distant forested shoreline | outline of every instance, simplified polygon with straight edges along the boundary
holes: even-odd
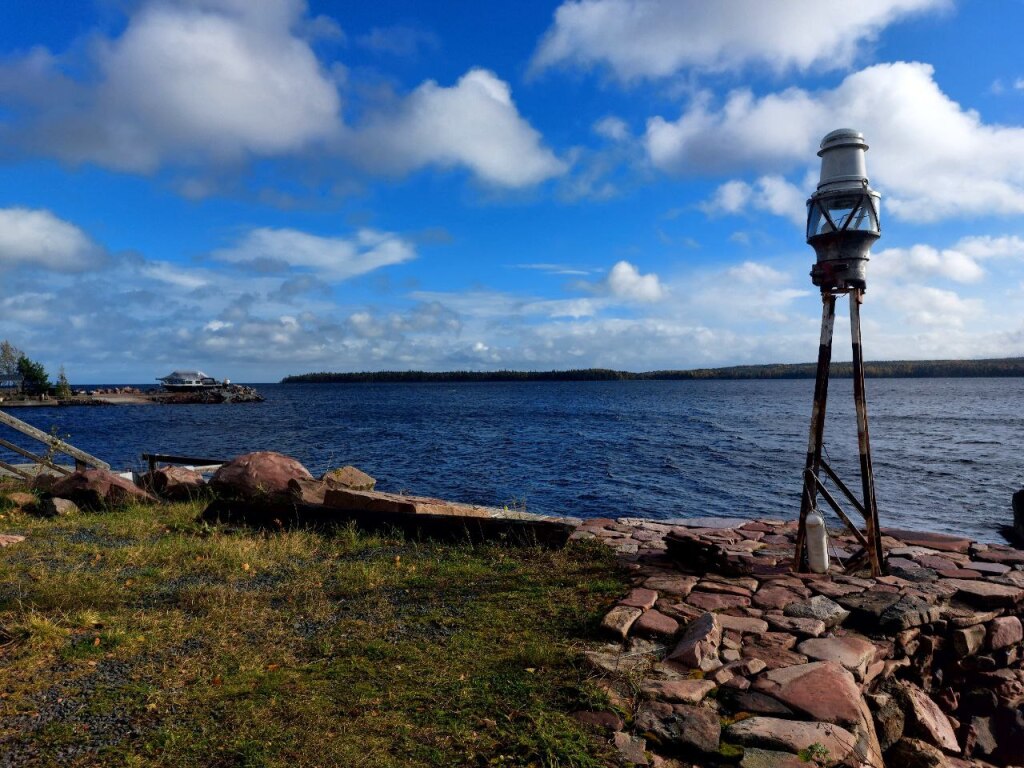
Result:
[[[632,372],[598,368],[544,371],[396,371],[360,372],[348,373],[324,372],[287,376],[280,383],[445,383],[579,381],[798,379],[815,378],[815,363],[738,366],[681,370],[664,370],[645,372]],[[882,361],[865,363],[865,376],[872,378],[927,378],[1006,377],[1024,376],[1024,357],[975,360]],[[851,363],[832,363],[831,376],[840,378],[852,376]]]

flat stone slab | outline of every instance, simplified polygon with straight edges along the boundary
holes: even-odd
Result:
[[[715,529],[722,530],[730,530],[740,528],[751,522],[749,519],[741,518],[709,517],[699,517],[695,518],[674,518],[660,522],[677,527]]]
[[[4,547],[21,542],[25,540],[25,536],[13,534],[0,534],[0,547]]]
[[[917,546],[942,551],[966,554],[969,550],[971,541],[965,538],[943,534],[888,528],[883,528],[880,533],[900,540],[908,545]]]
[[[947,579],[943,582],[957,590],[956,595],[967,603],[984,608],[1012,607],[1024,599],[1024,589],[1018,587],[986,581]]]
[[[642,691],[649,696],[659,700],[673,702],[695,704],[704,699],[706,695],[716,688],[716,684],[710,680],[704,679],[681,679],[683,680],[647,681],[642,685]]]
[[[863,678],[868,666],[875,660],[877,649],[874,644],[865,638],[854,635],[849,635],[842,637],[818,638],[807,639],[798,645],[798,651],[817,661],[831,661],[839,664],[846,669],[854,673],[858,678]]]
[[[758,690],[773,696],[788,706],[805,713],[815,720],[832,723],[853,725],[861,720],[861,694],[852,674],[837,663],[830,661],[822,661],[768,671],[754,684]]]
[[[676,620],[656,610],[652,609],[647,611],[634,622],[632,629],[634,634],[647,637],[660,637],[671,638],[679,631],[679,624]]]
[[[746,746],[785,751],[795,754],[816,744],[822,745],[828,752],[831,760],[842,761],[856,745],[857,739],[851,732],[837,725],[827,723],[798,721],[767,717],[753,717],[734,723],[726,728],[723,735],[725,741]]]

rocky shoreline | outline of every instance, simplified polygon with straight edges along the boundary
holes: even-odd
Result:
[[[189,392],[170,392],[158,389],[144,390],[134,387],[101,388],[77,393],[70,397],[41,399],[37,398],[7,399],[0,401],[0,407],[6,408],[37,407],[67,407],[162,404],[226,404],[263,402],[265,399],[255,388],[243,385],[232,384],[226,386]]]
[[[416,521],[446,521],[466,530],[484,520],[528,521],[566,530],[562,539],[595,540],[613,549],[634,585],[604,616],[600,626],[609,642],[588,647],[584,654],[612,706],[573,714],[607,736],[627,765],[774,768],[809,766],[866,766],[870,768],[986,768],[1024,765],[1024,550],[947,535],[884,528],[885,577],[845,572],[841,564],[855,548],[853,536],[835,530],[829,539],[834,563],[824,575],[792,571],[796,520],[689,519],[665,522],[637,518],[587,519],[537,517],[526,513],[374,491],[375,479],[350,466],[314,479],[298,461],[268,451],[241,456],[220,468],[208,484],[197,471],[167,466],[138,479],[142,487],[109,472],[89,470],[39,483],[41,515],[73,514],[75,505],[101,507],[124,502],[198,498],[212,492],[221,500],[233,498],[257,525],[266,512],[311,510],[321,519],[351,520],[349,513]],[[215,500],[206,511],[223,511]]]
[[[668,524],[638,518],[585,520],[573,536],[598,539],[613,547],[634,577],[635,588],[607,613],[602,626],[613,642],[586,653],[618,711],[579,713],[580,717],[604,725],[628,764],[662,766],[739,764],[743,768],[825,765],[916,767],[1008,766],[1024,764],[1024,678],[1021,612],[1024,599],[1024,551],[945,535],[888,530],[883,538],[888,575],[877,578],[843,573],[837,565],[824,575],[791,572],[796,521],[691,520]],[[840,533],[831,538],[841,558],[854,541]]]

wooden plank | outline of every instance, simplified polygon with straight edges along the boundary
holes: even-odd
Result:
[[[37,455],[10,442],[4,439],[0,439],[0,446],[8,449],[34,461],[34,462],[48,467],[62,474],[67,475],[73,474],[69,470],[54,463],[45,457]]]
[[[54,449],[88,465],[105,470],[110,470],[110,465],[91,455],[8,414],[0,410],[0,424],[8,426],[36,440],[54,448]]]
[[[0,468],[19,476],[30,481],[34,480],[34,476],[27,472],[15,466],[2,461],[0,461]]]

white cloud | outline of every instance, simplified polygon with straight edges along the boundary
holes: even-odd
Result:
[[[257,228],[249,232],[234,246],[213,252],[214,259],[246,266],[264,273],[286,272],[292,269],[312,272],[331,282],[339,282],[383,267],[403,263],[416,257],[415,249],[411,243],[393,234],[367,229],[360,230],[351,238],[318,236],[292,229]]]
[[[607,289],[612,296],[630,301],[642,302],[647,303],[660,301],[665,297],[666,292],[659,279],[658,275],[651,273],[641,275],[637,267],[626,261],[619,261],[613,266],[608,275],[605,284]]]
[[[266,0],[256,4],[234,0],[151,0],[134,12],[122,34],[114,39],[98,38],[91,49],[90,76],[79,81],[70,76],[78,63],[69,56],[56,57],[40,52],[0,70],[0,94],[34,99],[38,110],[25,140],[70,162],[93,162],[122,171],[151,172],[169,157],[233,159],[246,155],[274,155],[296,151],[336,130],[340,103],[337,91],[307,42],[292,32],[306,11],[301,0]],[[28,89],[43,89],[39,95],[25,95]]]
[[[873,66],[850,75],[837,88],[814,93],[795,88],[757,98],[748,90],[733,91],[718,110],[712,107],[707,97],[697,98],[675,122],[657,116],[649,120],[645,139],[650,162],[664,171],[676,174],[760,170],[775,174],[817,166],[816,152],[821,136],[839,126],[852,126],[863,131],[869,144],[868,166],[873,186],[883,192],[883,208],[900,219],[927,222],[951,216],[1006,215],[1024,213],[1024,127],[986,124],[977,112],[965,109],[944,94],[934,80],[931,65],[900,62]]]
[[[630,137],[629,128],[623,119],[615,116],[606,116],[595,122],[593,126],[593,132],[604,138],[617,142],[624,141]]]
[[[349,147],[357,160],[375,168],[401,173],[432,165],[443,167],[466,166],[485,182],[511,188],[530,186],[563,173],[567,166],[542,144],[542,137],[519,113],[513,101],[509,85],[487,69],[470,69],[454,86],[444,87],[431,80],[426,81],[390,111],[376,113],[350,138]]]
[[[316,155],[317,163],[345,159],[373,173],[406,173],[430,166],[467,168],[488,184],[514,188],[530,186],[563,173],[568,166],[543,144],[541,135],[518,112],[508,84],[487,69],[471,69],[449,88],[428,79],[407,95],[379,99],[380,91],[362,89],[346,75],[341,61],[326,67],[311,47],[312,37],[340,37],[338,26],[325,17],[309,18],[304,0],[146,0],[135,8],[117,37],[93,36],[89,46],[75,46],[57,55],[39,47],[23,57],[0,61],[0,104],[5,114],[4,141],[24,152],[45,154],[73,164],[92,163],[124,172],[152,173],[168,165],[203,169],[202,178],[189,176],[177,182],[180,194],[199,200],[218,188],[208,176],[227,173],[251,159]],[[398,54],[434,41],[431,35],[404,28],[371,31],[359,44]],[[352,112],[368,116],[357,129],[343,122],[340,88],[354,101]]]
[[[666,77],[688,68],[710,71],[734,70],[750,64],[763,64],[776,71],[814,67],[830,69],[849,67],[863,43],[873,40],[883,28],[913,13],[948,7],[948,0],[873,0],[869,2],[851,3],[839,0],[788,0],[784,3],[753,0],[566,0],[555,12],[554,23],[542,39],[531,65],[535,71],[564,63],[584,68],[605,64],[623,81],[644,77]]]
[[[23,208],[0,209],[0,269],[25,266],[61,272],[82,272],[99,266],[105,259],[104,251],[96,244],[78,227],[59,218],[49,211]]]
[[[746,214],[758,211],[765,211],[789,219],[799,226],[804,226],[806,219],[806,195],[796,186],[777,175],[761,176],[753,185],[741,180],[731,180],[724,183],[717,188],[710,199],[702,204],[701,209],[710,215],[729,214]]]
[[[1013,259],[1024,260],[1024,239],[1017,236],[970,236],[962,239],[951,247],[942,249],[926,244],[919,244],[906,248],[891,248],[880,251],[871,257],[870,274],[885,280],[908,278],[912,282],[940,277],[963,283],[977,283],[987,275],[980,262],[990,259]]]

